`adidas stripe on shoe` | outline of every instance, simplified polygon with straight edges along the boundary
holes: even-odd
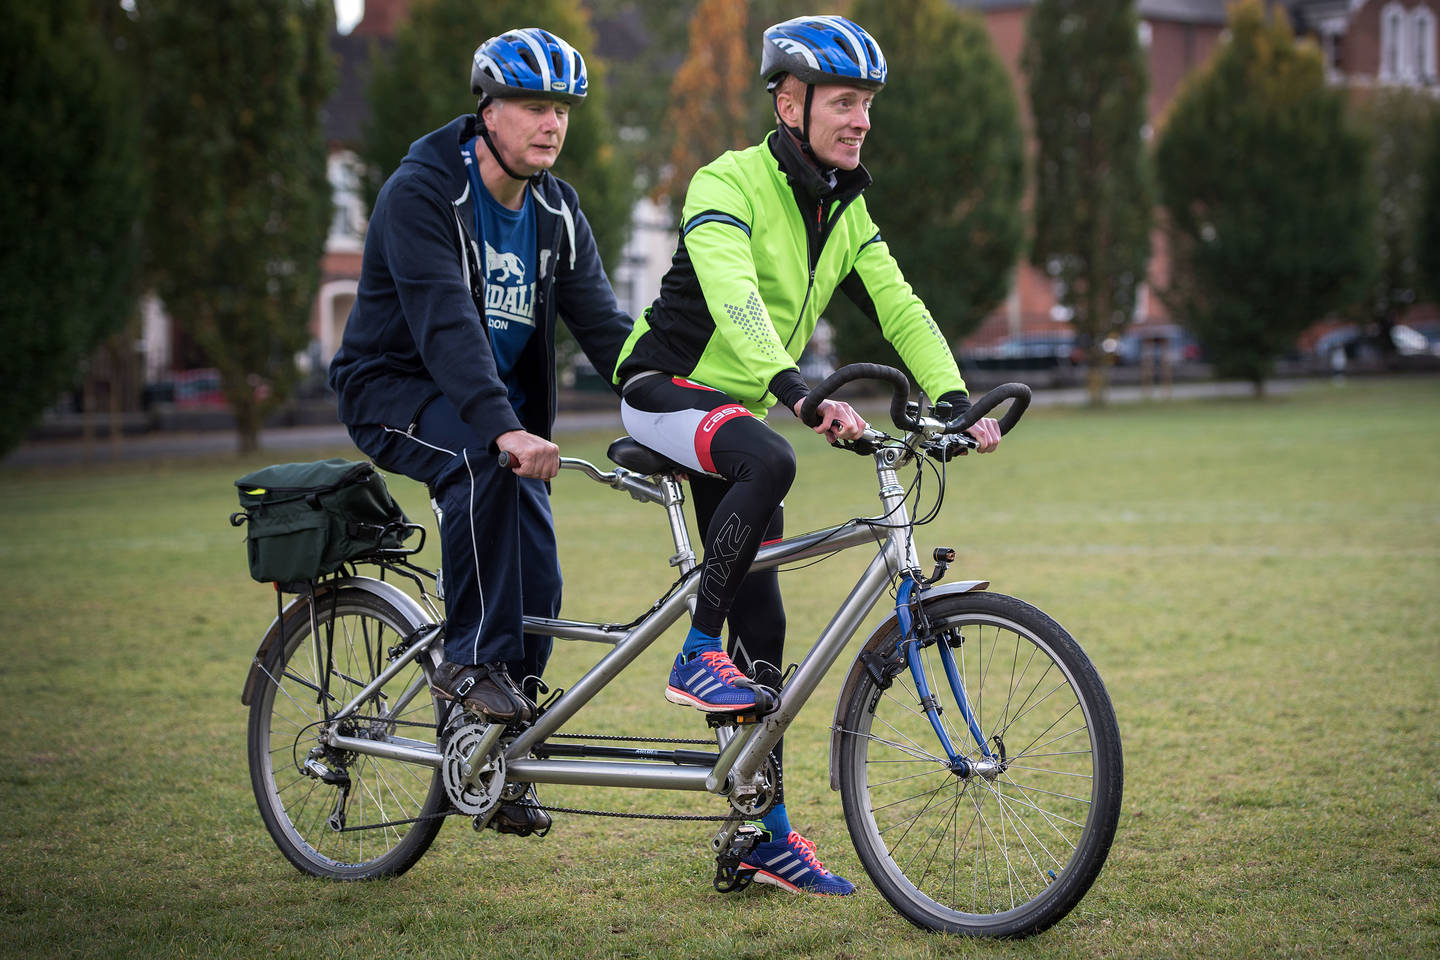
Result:
[[[665,697],[672,703],[691,706],[707,712],[737,712],[755,707],[756,699],[752,690],[734,684],[745,676],[726,653],[720,651],[705,651],[687,662],[683,656],[678,656],[672,669]]]
[[[741,864],[741,870],[754,870],[754,881],[775,886],[791,892],[838,896],[847,896],[855,891],[854,885],[844,878],[828,871],[816,857],[814,843],[792,830],[785,839],[773,839],[757,844]]]

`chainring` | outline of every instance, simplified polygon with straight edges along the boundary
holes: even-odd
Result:
[[[741,798],[732,794],[730,802],[733,809],[748,819],[757,819],[764,816],[775,804],[780,788],[780,775],[774,754],[770,753],[757,773],[756,791],[753,797]]]
[[[474,756],[489,723],[467,722],[453,728],[446,741],[441,767],[442,781],[451,802],[456,809],[466,815],[479,816],[493,810],[500,800],[506,783],[505,764],[501,747],[498,743],[486,758]],[[478,764],[480,771],[472,780],[470,773]]]

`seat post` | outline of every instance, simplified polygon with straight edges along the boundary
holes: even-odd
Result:
[[[683,509],[684,491],[676,473],[659,474],[658,480],[665,497],[664,502],[669,520],[676,552],[669,560],[669,564],[678,568],[682,574],[688,574],[696,567],[697,562],[689,537],[687,521]]]

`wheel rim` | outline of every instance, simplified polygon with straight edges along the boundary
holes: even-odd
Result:
[[[866,814],[860,819],[890,896],[946,924],[961,927],[1015,920],[1060,897],[1073,865],[1081,862],[1096,804],[1099,760],[1091,705],[1078,695],[1072,670],[1029,630],[1004,616],[969,613],[935,621],[936,628],[965,638],[954,650],[957,671],[978,724],[1001,769],[980,773],[987,765],[957,706],[934,645],[921,651],[927,677],[942,706],[941,719],[955,748],[972,766],[969,776],[953,773],[926,716],[907,670],[897,674],[889,688],[879,692],[872,680],[865,685],[875,709],[856,711],[851,728],[860,739],[856,768]]]
[[[263,787],[261,801],[273,813],[272,825],[295,854],[327,873],[372,869],[395,853],[438,809],[439,780],[433,770],[410,763],[325,749],[317,737],[323,717],[317,694],[320,676],[307,618],[291,636],[283,655],[285,670],[262,678],[257,758]],[[389,664],[388,652],[406,634],[373,610],[340,602],[333,617],[331,712],[348,701]],[[398,736],[435,743],[435,727],[440,715],[421,666],[413,661],[361,706],[345,729],[346,735],[364,737]],[[305,770],[307,762],[316,762],[334,778],[341,773],[348,779],[348,789]],[[322,650],[329,623],[321,622]]]

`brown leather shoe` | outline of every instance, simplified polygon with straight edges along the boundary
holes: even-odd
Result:
[[[513,683],[503,663],[467,665],[444,662],[437,669],[431,686],[437,697],[447,700],[459,700],[466,710],[483,715],[494,721],[528,723],[534,717],[534,706]]]
[[[541,807],[532,784],[517,802],[501,802],[490,821],[489,826],[503,834],[513,834],[521,836],[535,835],[543,838],[552,825],[552,819],[548,812]]]

